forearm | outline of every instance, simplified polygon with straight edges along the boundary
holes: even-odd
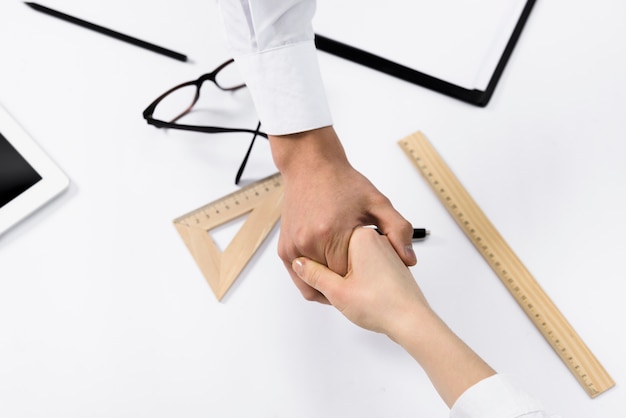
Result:
[[[494,370],[488,365],[448,328],[446,324],[429,308],[420,305],[400,323],[397,329],[391,333],[390,337],[401,345],[422,367],[429,377],[434,386],[446,404],[451,408],[455,402],[466,390],[480,381],[495,374]]]

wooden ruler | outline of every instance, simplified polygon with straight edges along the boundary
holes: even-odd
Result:
[[[179,233],[218,300],[221,300],[272,229],[280,217],[283,197],[283,183],[281,175],[278,173],[205,205],[174,220],[174,224]],[[209,233],[215,228],[245,215],[248,217],[225,250],[221,252]]]
[[[488,263],[518,303],[590,396],[593,398],[614,386],[614,382],[593,354],[518,258],[422,133],[417,132],[398,142],[400,146],[432,188],[448,211]]]

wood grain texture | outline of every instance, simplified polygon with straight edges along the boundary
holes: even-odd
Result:
[[[589,395],[593,398],[616,385],[612,379],[570,324],[516,255],[423,134],[417,132],[399,141],[400,146],[430,186],[451,215],[477,249],[489,264],[501,281]]]
[[[201,207],[174,220],[174,224],[180,235],[218,300],[222,299],[270,232],[280,217],[283,197],[283,184],[281,175],[277,173]],[[209,232],[215,228],[245,215],[248,217],[224,251],[220,251]]]

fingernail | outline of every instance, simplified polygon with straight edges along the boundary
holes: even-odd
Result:
[[[409,245],[405,247],[405,253],[408,259],[417,261],[416,255],[412,246],[410,245]]]
[[[298,276],[301,276],[303,271],[304,266],[302,261],[300,259],[296,259],[292,264],[292,267]]]

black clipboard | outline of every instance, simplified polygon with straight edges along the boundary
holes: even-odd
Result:
[[[319,34],[315,34],[315,42],[317,49],[346,59],[412,83],[419,85],[460,100],[483,108],[488,104],[525,25],[536,0],[528,0],[525,5],[499,60],[484,90],[466,88],[424,73],[363,50]]]

